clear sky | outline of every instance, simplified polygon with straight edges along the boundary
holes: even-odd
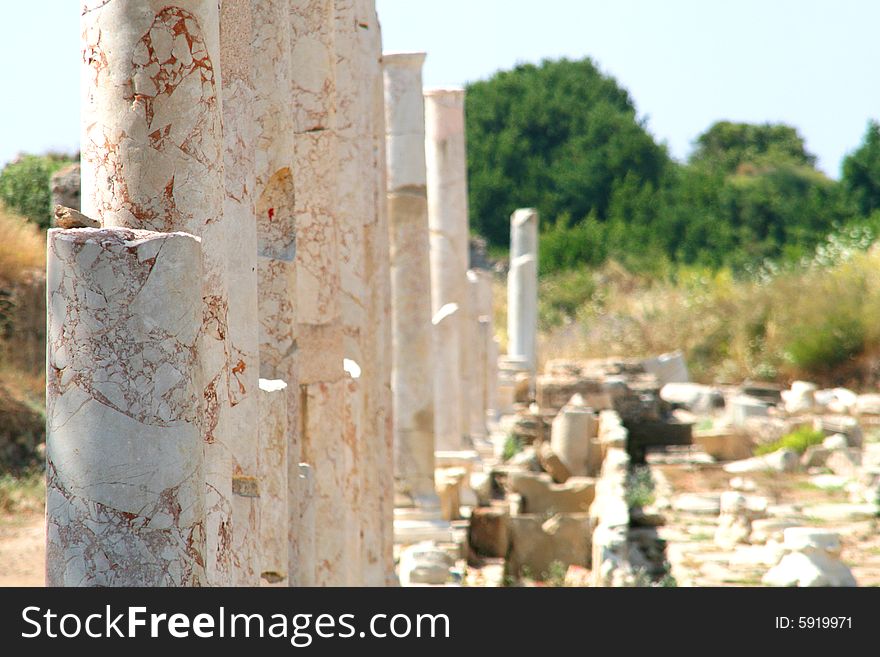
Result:
[[[650,130],[679,160],[687,156],[694,139],[717,119],[754,122],[783,121],[797,126],[825,173],[837,177],[842,157],[859,144],[869,118],[880,118],[880,83],[877,76],[880,63],[880,3],[873,0],[377,0],[386,51],[426,50],[425,81],[427,86],[462,85],[522,62],[538,62],[544,58],[590,56],[631,93]],[[79,2],[75,0],[28,0],[24,2],[4,2],[0,26],[0,164],[20,151],[75,150],[78,144],[79,62]]]

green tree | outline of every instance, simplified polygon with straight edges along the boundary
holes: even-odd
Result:
[[[868,216],[880,208],[880,124],[874,120],[870,121],[861,145],[844,159],[842,181],[851,198],[863,216]]]
[[[540,66],[525,64],[467,87],[467,130],[471,225],[495,246],[506,246],[509,238],[508,216],[518,207],[537,207],[544,225],[553,227],[561,217],[571,217],[570,228],[592,217],[594,222],[606,222],[616,186],[629,176],[629,187],[649,185],[656,189],[670,161],[664,148],[656,144],[637,116],[629,94],[610,77],[602,75],[591,60],[564,60],[543,62]]]
[[[852,219],[854,211],[847,203],[839,184],[815,169],[815,157],[806,150],[804,142],[795,128],[781,124],[756,124],[717,122],[699,137],[689,163],[678,170],[670,184],[660,215],[660,223],[671,237],[666,249],[677,261],[708,266],[730,265],[739,268],[757,263],[765,259],[797,259],[806,255],[837,226]]]
[[[0,173],[0,200],[8,208],[44,228],[51,226],[52,214],[50,179],[53,173],[74,160],[69,156],[53,154],[39,156],[31,155],[23,155],[5,166]]]
[[[794,127],[783,124],[755,124],[721,121],[714,124],[696,140],[696,147],[690,158],[690,164],[707,166],[728,174],[736,173],[742,166],[761,167],[774,166],[780,163],[789,163],[811,167],[815,166],[815,157],[807,152],[803,139]]]

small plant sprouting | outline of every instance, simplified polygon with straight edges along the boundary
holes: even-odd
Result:
[[[503,447],[502,457],[504,461],[508,461],[523,449],[522,443],[518,437],[512,432],[508,434]]]
[[[627,479],[626,501],[630,508],[650,506],[655,501],[654,488],[654,482],[650,470],[647,466],[636,466],[629,473]]]

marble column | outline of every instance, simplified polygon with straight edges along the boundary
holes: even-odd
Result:
[[[376,384],[376,343],[370,315],[371,307],[367,292],[370,283],[367,270],[366,229],[375,221],[370,203],[373,197],[373,159],[371,74],[375,75],[369,54],[370,4],[359,0],[334,0],[334,34],[337,102],[336,125],[338,163],[337,220],[340,279],[340,312],[343,331],[343,351],[348,376],[345,388],[345,485],[353,521],[348,528],[345,558],[349,566],[350,585],[363,585],[368,558],[366,545],[374,546],[378,523],[378,508],[369,501],[374,496],[375,464],[370,451],[377,438],[376,426],[369,420],[368,389]]]
[[[493,322],[489,319],[487,330],[488,335],[487,344],[487,348],[486,391],[486,398],[487,420],[491,422],[497,421],[499,415],[498,388],[498,361],[500,353],[500,345],[499,341],[495,335]]]
[[[373,158],[371,181],[370,212],[365,228],[366,259],[365,270],[370,284],[368,290],[370,342],[373,346],[365,356],[365,367],[373,372],[366,396],[367,417],[374,429],[375,441],[368,450],[369,472],[367,502],[375,509],[373,517],[377,520],[377,531],[365,533],[365,584],[373,586],[397,585],[393,554],[394,465],[393,432],[393,397],[391,387],[392,355],[390,260],[386,159],[386,137],[381,25],[378,19],[374,0],[362,0],[367,6],[367,30],[360,33],[365,42],[366,58],[369,62],[371,135]]]
[[[466,336],[470,313],[466,274],[469,264],[468,231],[467,179],[464,120],[464,89],[435,89],[425,92],[425,146],[430,250],[432,311],[435,317],[446,304],[455,304],[460,312],[446,320],[450,325],[434,332],[435,348],[435,428],[437,449],[459,450],[464,447],[463,438],[469,434],[472,378],[473,372],[473,345]]]
[[[285,381],[284,393],[287,418],[287,475],[287,564],[285,568],[290,586],[303,585],[298,577],[309,569],[314,570],[316,564],[300,564],[299,542],[309,540],[299,522],[303,493],[300,489],[299,466],[302,456],[296,292],[296,221],[294,207],[293,143],[294,139],[293,115],[290,106],[291,58],[291,34],[288,3],[283,0],[252,0],[253,26],[252,47],[255,61],[267,64],[254,67],[255,189],[257,224],[259,345],[261,378]]]
[[[469,387],[466,394],[471,400],[469,422],[469,434],[475,439],[487,437],[488,433],[486,421],[487,417],[489,392],[487,389],[490,352],[490,341],[495,337],[492,320],[493,305],[492,282],[491,275],[487,270],[473,269],[467,272],[470,311],[465,328],[465,338],[472,346],[472,356],[467,366],[469,373],[467,380]]]
[[[508,276],[508,355],[524,359],[526,368],[534,379],[536,368],[537,298],[538,212],[533,209],[519,209],[514,212],[511,218],[510,268]]]
[[[300,587],[316,587],[316,567],[317,559],[315,542],[316,514],[315,480],[312,466],[301,462],[297,467],[298,489],[301,493],[301,502],[296,508],[298,514],[294,521],[301,533],[296,542],[297,558],[291,562],[292,571],[288,574],[291,580],[295,580]]]
[[[261,572],[259,543],[261,507],[258,473],[260,395],[259,390],[259,354],[257,224],[255,212],[255,153],[256,127],[254,112],[254,69],[252,0],[222,0],[220,19],[220,46],[222,77],[225,196],[223,210],[225,223],[235,238],[226,238],[228,277],[228,339],[230,344],[229,417],[233,484],[232,513],[234,566],[233,584],[243,586],[259,586]]]
[[[260,499],[259,564],[262,579],[269,583],[286,585],[288,581],[289,556],[288,551],[289,516],[288,505],[288,434],[287,383],[281,380],[260,379],[259,469]]]
[[[434,378],[435,434],[434,447],[435,451],[456,451],[463,449],[462,419],[464,392],[461,380],[460,348],[465,336],[461,332],[465,323],[462,310],[457,303],[450,302],[440,307],[432,316],[432,341],[434,360]]]
[[[111,228],[48,231],[47,283],[48,303],[47,340],[47,586],[196,586],[205,584],[204,450],[199,422],[203,407],[199,334],[202,328],[201,255],[199,240],[187,234]]]
[[[424,109],[421,74],[425,53],[403,53],[384,55],[386,152],[392,306],[392,383],[394,414],[395,487],[396,505],[436,508],[439,504],[434,488],[434,372],[431,333],[431,299],[425,158]]]
[[[203,370],[200,422],[205,447],[206,497],[208,519],[206,567],[208,582],[213,585],[232,585],[237,541],[234,536],[231,426],[229,414],[233,363],[228,327],[228,240],[235,238],[223,214],[225,195],[220,77],[219,3],[209,0],[192,0],[185,9],[154,0],[85,0],[81,20],[83,51],[81,120],[82,212],[101,221],[102,225],[161,231],[184,231],[201,238],[203,316],[199,353]]]
[[[351,490],[348,486],[351,463],[345,428],[346,381],[344,372],[345,334],[341,314],[341,299],[338,193],[339,156],[338,152],[335,29],[335,9],[333,0],[293,0],[288,4],[291,33],[291,105],[294,127],[293,168],[295,184],[294,209],[296,228],[296,310],[303,426],[301,460],[315,466],[316,518],[333,520],[318,522],[315,530],[316,584],[320,586],[345,586],[353,580],[346,538],[353,522]]]

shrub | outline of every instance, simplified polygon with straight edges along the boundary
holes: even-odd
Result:
[[[653,479],[650,470],[647,466],[635,466],[628,475],[626,494],[626,501],[629,507],[643,507],[651,505],[655,500]]]
[[[591,302],[597,287],[593,272],[586,268],[561,272],[543,277],[540,282],[539,289],[539,326],[547,328],[561,325],[575,317],[578,309]]]
[[[11,210],[19,214],[43,228],[51,226],[52,214],[51,175],[65,165],[74,161],[70,156],[50,154],[45,156],[24,155],[4,167],[0,173],[0,200]]]

